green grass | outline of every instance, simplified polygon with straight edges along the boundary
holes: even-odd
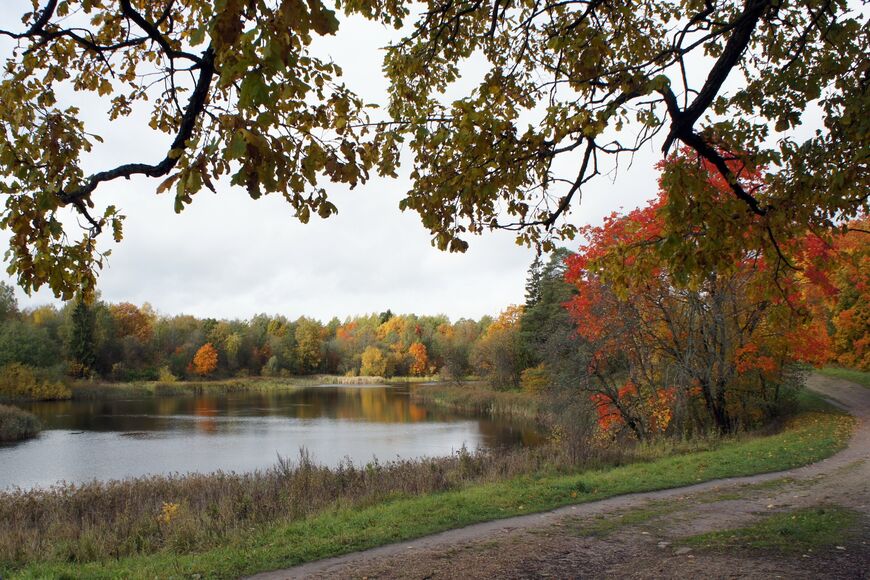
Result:
[[[741,548],[772,550],[786,552],[803,552],[814,549],[829,547],[845,543],[855,534],[855,526],[859,518],[859,512],[837,506],[820,506],[783,512],[771,515],[752,525],[746,527],[703,534],[689,537],[681,542],[692,546],[718,550]]]
[[[870,372],[848,369],[840,367],[825,367],[817,371],[818,373],[829,377],[841,379],[856,383],[867,388],[870,388]]]
[[[796,400],[797,409],[803,412],[810,412],[825,413],[839,415],[847,415],[846,411],[841,407],[833,403],[828,399],[821,395],[815,392],[807,390],[803,390],[798,393]]]
[[[787,485],[799,485],[798,480],[788,477],[775,479],[753,483],[743,484],[739,486],[733,491],[720,492],[716,490],[696,495],[695,500],[702,504],[706,504],[732,500],[737,500],[745,498],[750,494],[754,492],[763,490],[768,491],[781,488]]]
[[[668,457],[648,462],[569,475],[544,475],[470,486],[459,490],[414,497],[402,497],[361,509],[334,509],[297,521],[272,525],[235,536],[218,547],[194,554],[161,553],[85,564],[35,564],[19,570],[0,570],[0,576],[16,578],[115,578],[179,577],[228,578],[291,566],[310,561],[417,537],[478,522],[543,511],[570,504],[594,501],[618,495],[683,486],[708,480],[784,470],[814,462],[834,453],[846,445],[854,424],[852,417],[833,413],[806,412],[789,421],[781,433],[765,437],[747,437],[726,441],[713,450]]]

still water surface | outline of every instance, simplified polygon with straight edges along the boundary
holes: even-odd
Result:
[[[409,387],[364,386],[360,387],[324,386],[269,393],[247,392],[222,395],[159,397],[35,403],[25,406],[41,418],[45,429],[36,439],[0,447],[0,490],[15,487],[46,487],[61,481],[76,482],[116,479],[151,474],[224,471],[251,471],[273,465],[279,456],[295,458],[302,447],[307,449],[316,462],[331,466],[348,457],[357,465],[370,461],[445,455],[462,448],[497,448],[540,443],[540,436],[530,425],[504,420],[469,417],[412,403]]]

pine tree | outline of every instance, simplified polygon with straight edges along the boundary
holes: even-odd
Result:
[[[529,309],[535,306],[540,299],[541,295],[542,265],[540,255],[538,253],[530,266],[527,274],[526,291],[525,298],[526,296],[525,308]]]
[[[14,288],[10,285],[4,282],[0,282],[0,321],[4,321],[14,319],[18,314],[18,304],[14,292]]]
[[[68,348],[74,367],[73,374],[84,378],[93,370],[96,362],[93,312],[80,296],[72,312],[72,330],[69,340]]]

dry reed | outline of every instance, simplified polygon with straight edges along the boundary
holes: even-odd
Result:
[[[394,497],[419,495],[459,488],[470,483],[482,482],[567,467],[563,453],[553,445],[541,449],[473,453],[463,450],[449,457],[414,460],[402,460],[358,466],[347,460],[334,469],[315,465],[303,449],[297,461],[280,460],[272,469],[246,474],[224,473],[153,476],[117,481],[59,485],[48,489],[16,490],[0,493],[0,567],[15,567],[38,561],[83,562],[167,550],[183,552],[214,546],[236,534],[260,525],[297,519],[332,508],[370,505]]]

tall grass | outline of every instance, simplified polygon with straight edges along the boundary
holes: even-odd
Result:
[[[185,381],[169,382],[147,381],[124,383],[82,382],[72,385],[72,399],[97,399],[133,396],[167,396],[201,394],[220,394],[234,392],[295,389],[306,385],[296,380],[271,378],[246,378],[215,381]]]
[[[312,375],[293,377],[248,377],[205,381],[138,381],[126,383],[110,382],[79,382],[72,386],[72,399],[92,399],[134,396],[165,396],[199,394],[220,394],[232,392],[269,391],[289,390],[317,386],[348,385],[368,385],[401,384],[408,382],[418,382],[425,379],[418,378],[396,377],[387,380],[382,377],[350,377],[331,375]]]
[[[540,419],[543,408],[541,397],[525,392],[511,391],[496,391],[481,383],[472,383],[463,385],[445,384],[437,384],[421,386],[414,389],[412,395],[414,401],[426,405],[434,405],[465,413],[533,419]]]
[[[28,412],[13,406],[0,405],[0,442],[13,442],[29,438],[38,434],[41,429],[41,425],[36,416]]]
[[[280,460],[272,469],[246,474],[223,473],[141,477],[131,480],[60,485],[46,490],[16,490],[0,494],[0,568],[38,561],[83,562],[161,551],[187,552],[207,547],[238,532],[272,522],[298,520],[332,507],[364,507],[398,496],[416,496],[456,489],[469,483],[486,482],[565,467],[558,450],[550,449],[493,454],[462,451],[448,457],[418,460],[404,460],[355,466],[349,460],[332,469],[314,464],[303,449],[297,461]]]
[[[64,484],[47,489],[15,490],[0,495],[0,569],[36,562],[86,562],[169,550],[177,554],[204,549],[256,527],[280,521],[295,521],[335,508],[359,509],[399,497],[413,497],[460,489],[469,485],[498,482],[521,476],[562,473],[655,460],[665,456],[716,447],[712,441],[702,446],[676,448],[668,442],[629,447],[588,447],[582,455],[568,452],[566,446],[552,444],[530,449],[468,452],[465,448],[448,457],[369,463],[361,467],[347,460],[334,469],[315,464],[303,449],[295,462],[280,458],[273,468],[250,473],[217,473],[143,477],[119,481]]]

